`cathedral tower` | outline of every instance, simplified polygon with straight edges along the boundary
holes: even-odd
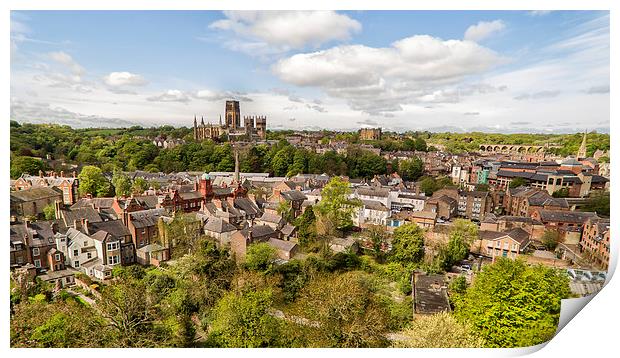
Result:
[[[241,127],[241,121],[239,101],[231,100],[233,101],[226,101],[226,109],[225,113],[226,127],[227,128],[237,129]]]

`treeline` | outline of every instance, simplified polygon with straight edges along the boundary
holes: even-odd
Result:
[[[234,154],[230,143],[223,144],[210,141],[195,142],[192,138],[187,138],[187,143],[173,148],[163,149],[156,146],[149,140],[133,136],[126,132],[110,132],[73,130],[69,126],[20,124],[11,122],[11,177],[15,178],[24,173],[37,174],[39,170],[50,169],[44,162],[31,157],[45,158],[48,154],[55,158],[82,165],[94,165],[100,167],[103,172],[142,170],[150,172],[211,171],[234,171]],[[292,146],[285,140],[281,140],[275,145],[257,145],[240,152],[240,169],[245,172],[263,172],[278,176],[291,176],[300,173],[326,173],[330,175],[346,175],[353,178],[372,178],[375,174],[379,175],[402,169],[407,179],[415,181],[422,173],[422,162],[418,159],[401,163],[395,161],[388,163],[384,158],[369,151],[351,147],[343,154],[330,151],[320,154]],[[161,135],[163,126],[158,129],[151,129],[152,134]],[[143,134],[144,129],[133,129]],[[52,168],[60,171],[64,168]]]

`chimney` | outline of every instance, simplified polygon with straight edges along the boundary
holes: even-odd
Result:
[[[80,225],[78,220],[74,220],[73,224],[73,228],[76,230],[79,230],[80,229]]]
[[[51,225],[52,232],[55,234],[58,233],[58,226],[57,222],[52,222]]]
[[[88,226],[89,220],[85,218],[83,219],[82,220],[82,227],[85,234],[90,235],[89,229]]]

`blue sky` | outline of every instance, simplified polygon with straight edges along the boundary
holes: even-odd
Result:
[[[129,11],[13,11],[11,15],[11,118],[23,122],[62,122],[76,127],[167,124],[191,126],[194,113],[216,122],[228,98],[240,99],[242,114],[267,114],[270,128],[317,129],[324,128],[350,130],[365,126],[380,126],[389,130],[477,130],[493,132],[567,132],[585,129],[609,131],[609,12],[583,11],[528,12],[524,11],[326,11],[311,12]]]

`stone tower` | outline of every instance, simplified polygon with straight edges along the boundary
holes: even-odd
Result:
[[[226,121],[225,127],[228,128],[237,129],[241,127],[241,121],[239,101],[226,101],[225,121]]]
[[[586,144],[587,138],[587,131],[586,131],[583,136],[582,142],[580,146],[579,150],[577,154],[577,158],[586,158],[587,152],[587,148]]]

